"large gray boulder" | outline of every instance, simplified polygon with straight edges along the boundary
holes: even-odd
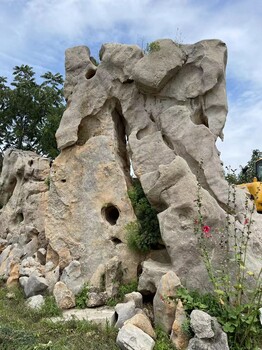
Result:
[[[80,46],[66,50],[66,70],[65,95],[67,106],[56,134],[58,146],[61,152],[54,162],[50,173],[49,160],[38,156],[32,152],[9,150],[5,153],[0,180],[0,237],[4,242],[0,247],[0,274],[8,279],[11,267],[18,266],[24,258],[34,258],[41,266],[37,268],[49,284],[48,290],[52,291],[59,278],[76,294],[86,282],[111,296],[115,296],[120,283],[135,280],[145,256],[132,252],[127,248],[126,225],[136,219],[127,192],[131,184],[130,165],[139,180],[148,199],[158,213],[162,242],[165,246],[165,261],[188,288],[210,289],[210,283],[197,246],[198,239],[194,233],[194,220],[199,217],[196,199],[201,197],[202,223],[211,227],[212,239],[208,240],[207,248],[212,254],[212,262],[215,268],[225,262],[224,251],[220,248],[221,236],[214,232],[223,232],[229,212],[229,219],[236,224],[239,236],[243,230],[246,194],[238,188],[234,195],[225,179],[216,143],[218,137],[222,138],[227,111],[227,104],[225,88],[225,73],[227,54],[226,45],[218,40],[204,40],[192,45],[180,45],[169,39],[157,41],[146,55],[137,45],[103,44],[100,53],[101,63],[96,65],[87,47]],[[254,225],[250,237],[246,260],[247,270],[259,271],[261,267],[262,243],[261,219],[254,215]],[[162,272],[156,270],[146,276],[145,268],[139,282],[139,289],[145,293],[155,293]],[[27,279],[25,274],[18,280],[25,285]],[[159,254],[149,254],[148,258],[153,257]]]
[[[209,288],[209,282],[197,248],[197,238],[193,235],[194,219],[199,215],[195,203],[200,182],[203,222],[214,230],[223,229],[228,211],[232,213],[234,206],[228,199],[228,185],[224,178],[223,170],[216,144],[217,137],[223,138],[223,130],[227,113],[227,104],[225,88],[225,72],[227,53],[225,44],[218,40],[204,40],[192,45],[179,45],[170,39],[156,40],[152,50],[145,55],[139,47],[133,45],[107,44],[103,45],[100,52],[101,63],[95,67],[87,47],[70,48],[66,53],[66,95],[68,105],[56,134],[57,140],[61,153],[55,161],[52,170],[46,229],[46,233],[52,247],[58,255],[65,249],[70,252],[71,259],[79,261],[84,279],[98,281],[99,272],[115,255],[121,260],[124,280],[134,278],[140,259],[131,254],[127,263],[125,225],[136,219],[126,193],[130,183],[130,158],[135,175],[139,178],[148,199],[157,210],[162,237],[174,271],[189,288]],[[217,235],[209,245],[215,266],[219,266],[224,259],[218,244],[221,238]],[[245,194],[237,188],[235,198],[238,221],[243,219]],[[259,239],[257,250],[248,251],[250,256],[261,254],[262,245]],[[143,289],[141,277],[139,289]],[[153,286],[149,292],[156,292]]]

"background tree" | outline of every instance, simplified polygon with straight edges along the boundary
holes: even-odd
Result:
[[[250,160],[245,167],[240,167],[242,168],[240,173],[238,177],[238,183],[245,183],[252,182],[256,174],[255,173],[256,169],[255,168],[255,164],[258,159],[262,157],[260,157],[261,152],[257,149],[256,149],[252,151],[252,155]]]
[[[0,76],[0,148],[2,151],[10,147],[13,147],[26,150],[32,150],[38,153],[54,158],[59,153],[56,146],[55,134],[65,107],[62,88],[63,80],[62,75],[48,72],[41,76],[43,82],[38,84],[35,79],[35,74],[32,67],[24,65],[14,67],[12,86],[8,86],[6,78]]]
[[[239,184],[252,182],[256,174],[255,173],[256,169],[255,168],[255,164],[258,159],[261,158],[260,154],[262,153],[257,149],[256,149],[252,151],[252,155],[246,166],[241,166],[241,170],[239,174],[236,174],[236,170],[233,170],[227,169],[227,173],[225,175],[226,180],[230,183],[233,184]]]

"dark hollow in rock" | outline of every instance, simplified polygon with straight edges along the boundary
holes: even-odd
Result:
[[[120,214],[118,208],[112,204],[108,204],[108,205],[103,207],[102,210],[102,214],[107,221],[112,225],[114,225],[116,224]]]

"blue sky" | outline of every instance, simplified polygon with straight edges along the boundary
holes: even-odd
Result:
[[[229,110],[226,126],[224,130],[224,142],[217,142],[224,164],[237,168],[241,165],[245,165],[250,158],[253,149],[262,149],[262,40],[262,0],[104,0],[0,0],[0,75],[11,78],[12,68],[16,65],[27,64],[33,66],[38,75],[48,71],[64,73],[64,52],[66,48],[78,45],[85,45],[89,47],[93,56],[97,56],[102,43],[109,42],[117,42],[137,44],[141,46],[160,38],[169,38],[184,43],[192,43],[205,39],[215,38],[223,40],[228,46],[227,86]]]

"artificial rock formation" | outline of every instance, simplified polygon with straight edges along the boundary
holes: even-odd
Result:
[[[38,277],[43,276],[43,267],[39,262],[37,258],[38,251],[45,252],[48,244],[45,235],[45,217],[48,187],[47,182],[50,170],[50,160],[39,156],[32,152],[9,149],[5,154],[0,180],[0,275],[7,280],[7,284],[10,285],[17,283],[19,278],[24,279],[24,286],[30,274],[35,271]],[[45,255],[42,262],[45,263]]]
[[[157,210],[162,237],[175,272],[187,286],[197,288],[206,284],[207,278],[196,247],[196,239],[193,234],[193,221],[197,215],[196,201],[199,181],[201,185],[199,192],[202,202],[202,213],[205,224],[220,229],[224,226],[227,211],[232,203],[228,203],[228,185],[224,178],[220,157],[215,144],[217,137],[223,138],[223,128],[226,120],[227,106],[225,83],[225,69],[227,57],[226,45],[218,40],[205,40],[192,45],[179,45],[168,39],[158,40],[154,50],[146,54],[137,45],[105,44],[100,51],[100,64],[95,67],[88,48],[81,46],[66,50],[66,71],[65,94],[68,104],[56,134],[61,153],[54,163],[51,175],[51,185],[46,233],[54,250],[58,253],[63,249],[68,249],[73,258],[79,260],[84,275],[90,279],[101,263],[105,265],[113,255],[118,255],[125,271],[130,278],[135,272],[138,260],[131,256],[127,260],[125,225],[134,219],[134,214],[126,193],[130,183],[130,159],[135,174],[139,179],[150,202]],[[244,193],[238,192],[235,198],[240,221],[244,210]],[[220,264],[223,258],[218,250],[214,255],[214,263]],[[219,238],[215,238],[209,249],[216,251]],[[132,272],[130,266],[136,267]]]
[[[9,278],[11,262],[33,267],[37,278],[44,278],[51,292],[59,279],[75,295],[86,282],[96,288],[98,295],[105,292],[109,298],[115,294],[120,282],[136,279],[139,265],[145,258],[128,250],[125,225],[136,219],[127,192],[131,183],[129,166],[139,179],[146,195],[152,205],[158,212],[162,240],[165,246],[164,254],[150,254],[149,259],[154,256],[165,257],[154,264],[173,270],[187,287],[200,288],[208,287],[208,279],[197,248],[197,240],[194,234],[194,219],[198,218],[197,197],[201,198],[203,222],[213,230],[222,230],[225,224],[227,212],[234,213],[235,208],[240,230],[245,208],[245,194],[239,189],[235,195],[235,204],[228,201],[228,185],[224,178],[222,165],[216,145],[217,137],[223,138],[223,128],[226,120],[227,106],[225,86],[226,45],[218,40],[205,40],[192,45],[180,45],[168,39],[158,41],[147,54],[136,45],[104,44],[100,51],[100,63],[96,66],[87,47],[81,46],[66,50],[66,78],[64,90],[67,106],[56,134],[58,146],[61,152],[51,167],[49,192],[45,179],[49,178],[49,160],[40,158],[32,153],[12,150],[5,154],[0,182],[1,199],[0,222],[0,273]],[[259,258],[262,252],[261,222],[255,217],[255,234],[251,235],[247,262],[257,271],[261,266]],[[208,242],[208,248],[212,253],[212,263],[220,265],[224,258],[218,243],[222,238],[213,233],[213,239]],[[23,268],[20,272],[20,284],[27,286],[29,272]],[[157,283],[153,277],[146,284],[154,283],[152,292],[156,291]],[[141,290],[145,290],[146,282],[140,282]]]

